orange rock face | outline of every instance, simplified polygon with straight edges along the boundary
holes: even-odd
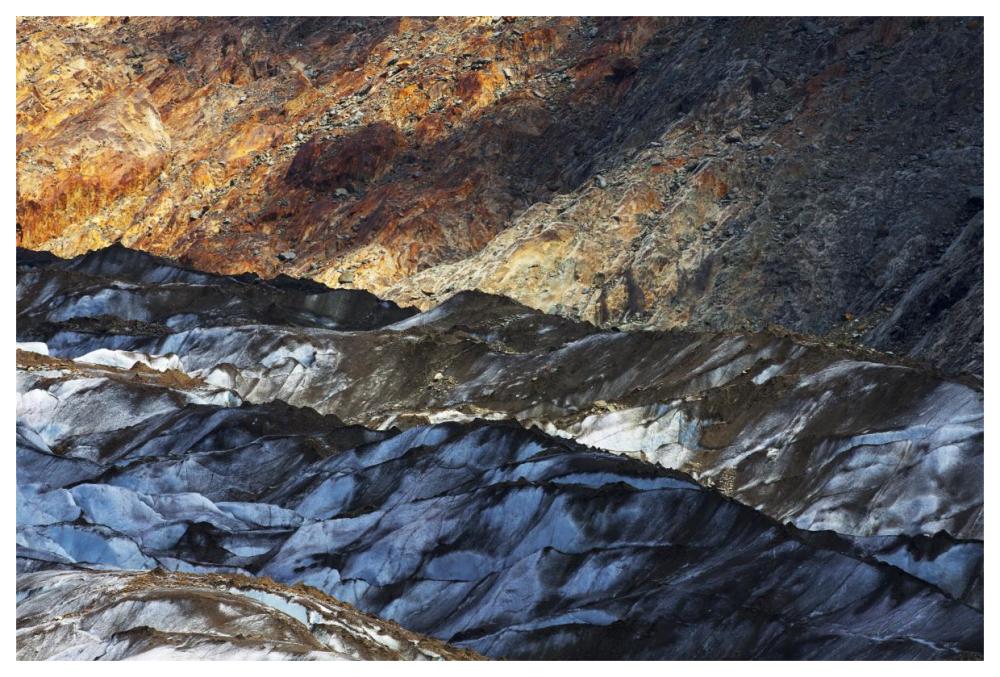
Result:
[[[543,97],[565,89],[561,83],[532,83],[585,44],[580,20],[392,19],[387,20],[110,18],[88,20],[24,18],[18,22],[18,244],[69,255],[114,242],[180,257],[210,270],[274,273],[284,269],[274,254],[290,247],[298,251],[294,273],[336,278],[343,261],[377,288],[430,265],[473,253],[500,230],[515,210],[567,186],[542,142],[534,152],[524,147],[554,127]],[[544,174],[523,182],[524,168],[550,158],[527,173]]]
[[[974,263],[958,277],[939,259],[959,239],[975,253],[976,186],[982,184],[982,65],[981,21],[601,18],[24,18],[17,22],[17,243],[65,256],[118,242],[216,272],[306,276],[333,286],[350,284],[424,308],[465,287],[503,293],[535,307],[607,324],[724,329],[781,324],[807,333],[854,332],[842,319],[848,311],[869,330],[859,341],[937,359],[952,349],[909,321],[921,304],[943,309],[932,322],[972,322],[981,303],[974,257],[953,253],[950,260]],[[940,288],[920,276],[937,265],[954,288],[939,301],[908,296],[908,290]],[[952,367],[981,350],[981,317]]]

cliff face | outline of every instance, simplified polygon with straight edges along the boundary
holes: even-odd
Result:
[[[24,18],[17,24],[18,245],[70,255],[118,241],[216,272],[308,276],[331,286],[359,286],[406,305],[428,308],[466,287],[501,293],[536,308],[605,325],[753,330],[770,324],[917,357],[950,370],[982,370],[983,32],[982,20],[616,19],[372,19]]]

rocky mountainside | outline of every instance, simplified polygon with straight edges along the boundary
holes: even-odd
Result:
[[[19,651],[22,656],[124,657],[182,651],[202,656],[349,657],[474,657],[465,648],[493,658],[908,658],[976,658],[983,653],[983,391],[978,378],[952,378],[915,363],[789,335],[606,330],[479,292],[465,292],[421,314],[356,290],[329,289],[307,281],[207,274],[119,246],[67,260],[24,250],[18,256],[17,451]]]
[[[775,325],[851,349],[862,346],[907,356],[953,373],[982,373],[983,235],[983,22],[979,19],[863,19],[451,18],[433,19],[25,18],[17,22],[17,244],[69,256],[118,242],[216,272],[309,278],[333,287],[357,287],[407,306],[430,309],[464,288],[502,294],[536,309],[605,327],[757,332]]]

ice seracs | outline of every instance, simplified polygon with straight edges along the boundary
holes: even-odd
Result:
[[[18,339],[26,348],[17,351],[18,571],[155,569],[190,575],[263,575],[288,585],[304,582],[364,611],[495,658],[950,658],[982,653],[983,390],[976,378],[953,377],[873,352],[782,335],[604,331],[483,293],[460,293],[432,311],[417,315],[359,292],[339,293],[301,280],[211,276],[119,248],[69,261],[35,257],[18,267]],[[261,590],[225,605],[265,604],[300,623],[302,604]],[[147,649],[104,636],[94,646],[81,639],[78,655],[140,655]],[[297,635],[295,654],[319,658],[324,640]],[[262,636],[254,655],[291,655]],[[157,640],[155,653],[177,648]],[[199,655],[216,651],[195,641]]]
[[[946,541],[921,557],[900,558],[889,543],[869,546],[839,535],[813,540],[674,471],[526,430],[514,422],[453,423],[382,432],[344,425],[335,417],[275,404],[234,407],[183,404],[128,427],[126,436],[115,430],[62,439],[59,455],[26,441],[19,443],[18,567],[25,572],[70,566],[106,569],[162,568],[191,573],[259,574],[287,584],[304,582],[372,614],[487,656],[513,658],[627,658],[952,657],[981,650],[982,613],[962,597],[976,582],[975,552]],[[685,633],[666,632],[683,619]],[[639,634],[643,642],[623,641]]]

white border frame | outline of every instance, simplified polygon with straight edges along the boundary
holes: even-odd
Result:
[[[364,3],[264,2],[253,0],[234,2],[177,0],[162,8],[132,2],[112,1],[86,3],[45,0],[14,4],[15,15],[78,15],[83,10],[96,15],[160,14],[149,10],[171,9],[170,15],[358,15],[673,15],[684,16],[803,15],[852,16],[860,15],[987,16],[986,26],[991,26],[986,2],[873,1],[843,0],[837,3],[809,3],[774,0],[750,3],[729,0],[704,3],[615,2],[532,0],[506,0],[502,2],[459,2],[455,0],[438,0],[408,3],[390,0],[368,0]],[[186,665],[160,660],[143,667],[142,677],[175,677],[180,668],[190,675],[210,674],[234,670],[249,676],[283,674],[287,671],[316,674],[330,670],[345,671],[350,675],[385,675],[405,673],[411,675],[501,674],[509,669],[541,676],[553,670],[573,671],[574,677],[604,676],[608,670],[621,669],[642,675],[657,675],[677,669],[697,671],[699,676],[729,673],[734,670],[747,677],[801,674],[804,668],[817,677],[842,677],[845,670],[854,675],[939,675],[944,671],[983,675],[993,654],[991,614],[996,610],[992,584],[998,579],[988,572],[986,591],[986,661],[965,663],[858,662],[847,665],[834,662],[744,662],[738,665],[704,662],[582,662],[551,664],[542,662],[440,663],[372,663],[338,664],[334,667],[321,663],[199,663]],[[4,474],[7,491],[3,509],[8,536],[8,554],[0,562],[6,575],[9,602],[3,639],[9,648],[6,660],[13,661],[15,646],[14,596],[11,583],[15,573],[15,545],[13,537],[15,514],[13,453],[8,453]],[[17,674],[64,675],[134,675],[136,666],[128,663],[14,663]],[[997,336],[993,303],[1000,288],[1000,274],[987,265],[985,277],[985,319],[986,352],[993,355],[989,340]],[[7,318],[9,339],[14,343],[15,281],[14,246],[0,250],[9,277],[1,317]],[[988,80],[995,71],[997,47],[986,39],[986,149],[990,144],[996,91]],[[8,186],[5,213],[12,216],[16,209],[16,138],[7,136],[5,175]],[[8,419],[5,448],[13,450],[15,391],[10,385],[0,392]],[[986,194],[997,184],[991,169],[992,154],[986,151]],[[996,484],[993,464],[988,458],[985,465],[987,491]],[[985,382],[993,384],[996,377],[993,360],[985,359]],[[985,241],[987,261],[995,239],[987,223]],[[986,538],[987,570],[994,561],[991,539]],[[15,115],[14,90],[8,90],[8,114]],[[986,397],[986,420],[992,422],[993,398]],[[990,422],[986,434],[987,458],[991,452],[989,441],[995,436]],[[16,63],[16,49],[8,52]],[[7,226],[13,238],[13,223]],[[8,63],[8,74],[16,64]]]

